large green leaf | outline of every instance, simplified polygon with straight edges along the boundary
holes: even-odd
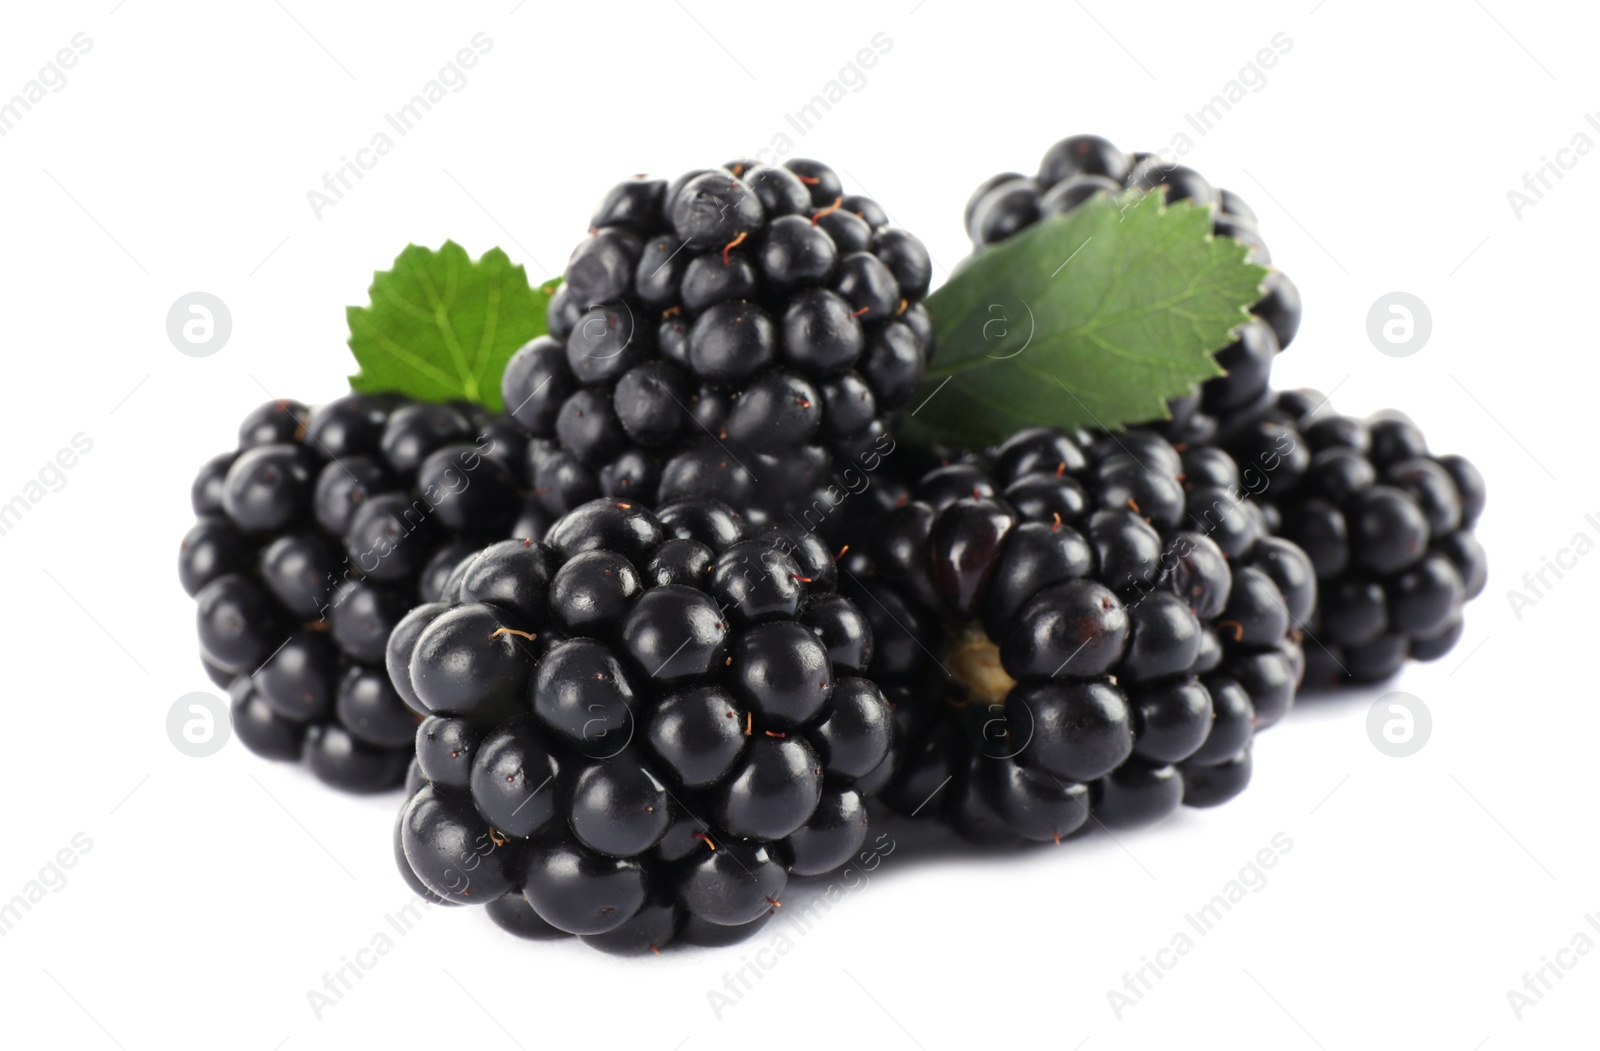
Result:
[[[1258,297],[1266,269],[1246,262],[1246,248],[1235,240],[1212,237],[1210,211],[1183,200],[1169,207],[1160,195],[1111,197],[1101,194],[1067,215],[1049,218],[974,257],[926,301],[935,323],[937,355],[920,392],[911,401],[918,430],[940,440],[972,446],[990,444],[1027,425],[1118,427],[1166,418],[1165,400],[1188,393],[1196,382],[1221,374],[1212,353],[1228,344]]]

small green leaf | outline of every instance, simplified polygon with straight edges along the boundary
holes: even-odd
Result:
[[[491,249],[474,263],[461,246],[449,240],[437,251],[412,244],[397,257],[392,270],[376,273],[367,307],[348,307],[349,346],[361,369],[349,379],[353,390],[367,392],[394,391],[422,400],[440,401],[463,399],[503,412],[500,379],[509,358],[524,343],[547,332],[546,305],[560,279],[537,288],[530,287],[524,267],[513,265],[501,249]]]
[[[1221,374],[1212,353],[1228,344],[1258,298],[1266,269],[1246,262],[1246,248],[1237,241],[1211,236],[1211,212],[1184,200],[1168,207],[1160,195],[1112,198],[1101,194],[1066,216],[1050,218],[979,254],[926,300],[935,323],[937,354],[921,390],[912,400],[915,422],[936,439],[974,446],[990,444],[1027,425],[1117,427],[1166,418],[1165,400],[1188,393],[1196,382]]]

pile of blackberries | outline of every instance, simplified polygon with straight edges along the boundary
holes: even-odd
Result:
[[[897,443],[898,413],[918,388],[934,350],[928,252],[823,164],[738,162],[665,180],[633,178],[605,194],[548,305],[549,333],[522,346],[503,371],[504,417],[470,406],[355,393],[317,408],[274,400],[245,418],[236,449],[206,463],[192,487],[196,524],[181,544],[180,581],[196,601],[202,662],[232,697],[234,732],[259,755],[305,760],[317,777],[350,791],[406,787],[393,841],[402,878],[433,903],[482,906],[501,927],[526,938],[574,935],[607,952],[643,953],[676,941],[718,945],[751,932],[773,913],[791,876],[821,876],[863,859],[871,814],[934,820],[977,844],[1055,843],[1094,826],[1121,829],[1229,800],[1250,782],[1254,736],[1286,715],[1302,682],[1372,681],[1446,652],[1463,634],[1462,605],[1485,587],[1485,554],[1471,532],[1484,504],[1484,479],[1463,458],[1433,455],[1409,419],[1336,417],[1318,395],[1270,388],[1271,360],[1299,328],[1299,293],[1276,269],[1235,343],[1217,353],[1227,374],[1170,403],[1172,418],[1118,431],[1026,428],[989,449],[925,449]],[[1212,207],[1214,230],[1271,262],[1249,207],[1189,169],[1079,135],[1053,146],[1036,176],[998,175],[972,196],[966,224],[979,251],[1103,192],[1155,192]]]

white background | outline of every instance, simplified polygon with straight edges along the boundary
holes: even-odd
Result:
[[[0,143],[0,334],[5,376],[0,502],[82,431],[94,447],[0,544],[5,656],[0,901],[20,891],[79,832],[93,843],[57,888],[0,939],[0,1014],[10,1047],[138,1048],[564,1047],[800,1046],[803,1038],[885,1048],[1059,1047],[1552,1048],[1594,1044],[1600,952],[1588,954],[1519,1022],[1505,995],[1600,913],[1600,851],[1595,850],[1593,608],[1600,556],[1584,558],[1519,618],[1505,592],[1595,523],[1593,282],[1600,157],[1582,157],[1540,203],[1516,216],[1505,194],[1572,139],[1600,100],[1593,14],[1579,5],[1523,2],[1064,3],[680,4],[177,2],[7,4],[0,14],[0,98],[10,97],[80,31],[94,46]],[[1380,689],[1304,703],[1259,742],[1252,789],[1222,810],[1181,813],[1158,828],[1000,857],[896,853],[769,968],[739,1004],[715,1016],[706,993],[777,938],[620,962],[574,943],[521,943],[467,910],[434,910],[318,1021],[306,997],[409,901],[388,853],[393,799],[348,799],[232,743],[210,759],[188,759],[168,742],[164,720],[179,695],[207,688],[174,563],[193,471],[269,393],[314,402],[336,395],[349,368],[343,312],[407,242],[504,248],[537,279],[559,270],[601,191],[630,172],[674,173],[793,141],[790,155],[825,159],[927,242],[942,275],[966,250],[960,211],[971,187],[996,170],[1031,167],[1054,139],[1082,130],[1150,151],[1189,131],[1193,165],[1253,203],[1275,257],[1305,293],[1305,324],[1277,376],[1328,391],[1347,413],[1403,405],[1441,450],[1468,454],[1489,477],[1491,582],[1456,653],[1387,685],[1421,697],[1433,714],[1433,738],[1411,759],[1387,758],[1369,742],[1364,720]],[[343,201],[316,218],[305,196],[480,31],[493,50]],[[1118,1020],[1106,998],[1281,831],[1294,845],[1254,892]],[[1434,317],[1429,344],[1403,360],[1378,353],[1366,337],[1367,308],[1394,289],[1421,296]],[[180,356],[165,334],[168,306],[198,288],[228,303],[235,330],[220,354]],[[1202,138],[1185,121],[1281,31],[1294,43],[1265,81]],[[881,31],[893,47],[806,136],[785,122]]]

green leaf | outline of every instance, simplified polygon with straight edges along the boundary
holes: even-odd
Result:
[[[491,249],[474,263],[461,246],[449,240],[437,251],[412,244],[399,254],[392,269],[375,274],[368,307],[348,307],[349,346],[361,369],[349,379],[353,390],[365,392],[395,391],[420,400],[440,401],[462,399],[502,412],[501,377],[509,357],[526,342],[547,332],[546,305],[559,280],[531,288],[524,267],[514,265],[500,248]]]
[[[1030,424],[1113,428],[1167,418],[1165,400],[1188,393],[1196,382],[1221,374],[1212,353],[1228,344],[1258,298],[1266,269],[1246,262],[1246,248],[1237,241],[1211,236],[1211,212],[1184,200],[1168,207],[1161,195],[1111,197],[1101,194],[1067,215],[1050,218],[974,257],[926,301],[935,325],[937,354],[921,390],[911,401],[916,429],[939,440],[974,446],[989,445]]]

